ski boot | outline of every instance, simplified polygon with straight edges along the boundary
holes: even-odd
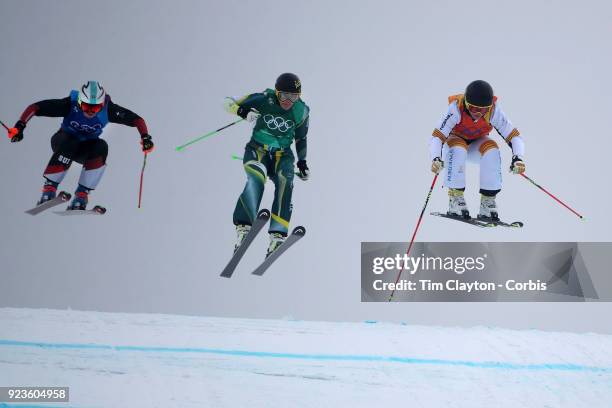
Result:
[[[499,221],[498,210],[496,205],[495,196],[489,196],[481,195],[481,200],[480,211],[477,217],[479,219],[487,221]]]
[[[286,236],[281,233],[275,232],[271,232],[270,234],[269,232],[270,242],[269,246],[267,250],[266,258],[272,254],[285,240]]]
[[[37,206],[42,204],[55,198],[56,197],[57,189],[58,184],[51,182],[47,181],[43,186],[42,193],[40,200],[36,204]]]
[[[455,189],[449,189],[449,210],[447,211],[447,215],[464,218],[465,219],[470,219],[469,211],[466,203],[464,198],[463,191]]]
[[[79,191],[77,190],[73,199],[69,206],[68,205],[67,210],[71,211],[72,210],[86,210],[87,205],[88,201],[88,193],[84,191]]]
[[[234,248],[234,252],[238,251],[237,250],[241,245],[245,238],[248,234],[250,232],[251,226],[249,225],[236,225],[237,241]]]

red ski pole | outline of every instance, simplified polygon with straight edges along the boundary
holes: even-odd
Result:
[[[138,202],[138,208],[141,208],[142,191],[143,187],[144,170],[145,170],[147,158],[147,153],[145,153],[144,156],[143,165],[141,170],[140,181],[139,193]]]
[[[522,176],[534,185],[547,194],[556,201],[563,206],[569,210],[581,219],[585,220],[584,219],[584,217],[580,214],[571,208],[555,196],[549,192],[544,188],[538,184],[533,180],[523,173],[520,173],[521,177]]]
[[[409,255],[410,251],[412,247],[418,230],[431,195],[438,177],[438,174],[436,174],[433,180],[420,215],[415,229],[412,236],[411,241],[405,255]],[[396,287],[400,279],[401,275],[403,272],[404,268],[402,268],[397,277],[395,281],[395,285]],[[390,298],[389,296],[388,302],[391,302],[393,298],[395,292],[395,288],[391,292]]]

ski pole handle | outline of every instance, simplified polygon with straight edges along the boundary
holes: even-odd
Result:
[[[520,173],[520,175],[544,192],[560,204],[566,208],[580,218],[584,220],[584,217],[559,199],[543,187],[538,184],[524,173]]]
[[[240,119],[231,123],[211,132],[187,142],[184,144],[176,147],[175,151],[181,151],[187,147],[206,138],[215,134],[227,128],[245,120],[246,119]]]

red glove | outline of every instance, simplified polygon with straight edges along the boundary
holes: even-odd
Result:
[[[23,136],[23,131],[27,125],[22,121],[21,120],[16,123],[14,127],[9,129],[8,132],[8,136],[11,140],[11,142],[19,142],[23,139],[24,135]]]

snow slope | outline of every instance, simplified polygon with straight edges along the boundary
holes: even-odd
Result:
[[[0,308],[0,385],[70,386],[70,404],[50,404],[57,407],[362,407],[397,405],[416,407],[609,407],[612,394],[612,335],[507,330],[481,327],[468,329],[376,323],[341,323],[197,317]],[[0,403],[0,407],[19,406]],[[47,406],[34,403],[31,407]]]

